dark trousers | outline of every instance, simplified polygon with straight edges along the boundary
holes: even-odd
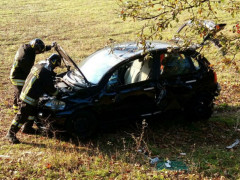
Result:
[[[20,99],[19,99],[23,86],[17,86],[13,85],[14,92],[14,96],[13,107],[14,109],[18,109],[20,103]]]
[[[18,112],[15,116],[13,120],[12,125],[17,126],[18,128],[22,128],[20,127],[26,122],[30,122],[30,124],[33,124],[36,114],[36,107],[28,104],[22,101],[21,100],[20,107],[20,108]]]

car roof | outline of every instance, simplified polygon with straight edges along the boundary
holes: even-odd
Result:
[[[143,53],[143,46],[139,44],[136,42],[126,42],[118,44],[117,44],[112,47],[108,47],[107,49],[110,49],[114,55],[118,57],[120,59],[124,60],[134,56],[139,55]],[[170,47],[172,47],[175,45],[166,42],[160,41],[147,41],[146,43],[146,47],[147,51],[161,50],[165,50]]]

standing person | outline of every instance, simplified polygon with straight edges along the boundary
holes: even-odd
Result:
[[[39,97],[46,93],[53,95],[57,95],[58,92],[54,85],[54,79],[56,74],[53,71],[56,67],[61,65],[61,58],[60,56],[56,54],[52,54],[46,61],[38,63],[39,64],[34,65],[29,74],[23,87],[20,97],[21,102],[20,103],[20,109],[14,118],[8,132],[6,136],[7,139],[14,144],[20,143],[16,136],[16,134],[20,129],[22,125],[26,122],[27,126],[26,128],[34,130],[32,127],[35,117],[36,106],[38,101]]]
[[[43,53],[43,52],[51,50],[52,46],[49,45],[45,46],[44,42],[40,39],[33,39],[30,43],[26,44],[20,46],[15,56],[14,62],[10,73],[10,78],[12,85],[13,83],[14,91],[14,97],[13,108],[15,113],[18,111],[19,97],[24,84],[25,80],[34,64],[36,55],[37,54]],[[55,43],[52,44],[55,45]]]

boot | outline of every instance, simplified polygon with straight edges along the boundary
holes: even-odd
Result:
[[[22,128],[22,133],[29,134],[38,134],[39,133],[37,129],[35,129],[32,127],[34,122],[35,121],[27,121]]]
[[[17,139],[16,134],[19,130],[20,128],[14,125],[11,125],[7,134],[5,137],[10,142],[14,144],[18,144],[21,142]]]

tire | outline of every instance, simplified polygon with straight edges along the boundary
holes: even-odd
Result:
[[[71,118],[67,120],[66,124],[67,130],[72,136],[77,137],[83,139],[87,138],[93,135],[94,132],[96,131],[97,123],[96,119],[93,113],[89,111],[81,111],[74,113],[72,117]]]
[[[213,108],[214,104],[213,102],[214,98],[211,96],[207,94],[199,94],[196,98],[195,97],[193,101],[185,110],[185,114],[188,120],[192,121],[207,120],[210,118],[213,112]]]

